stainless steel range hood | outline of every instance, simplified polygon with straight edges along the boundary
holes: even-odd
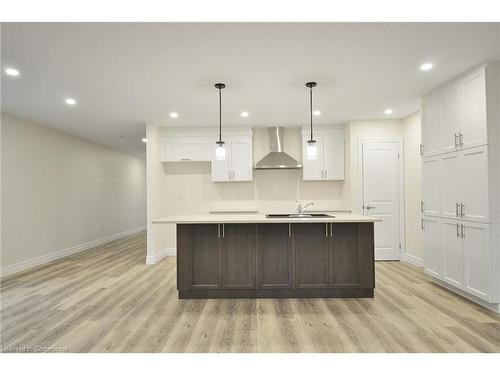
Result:
[[[284,127],[270,127],[269,132],[270,152],[261,160],[256,164],[255,169],[260,170],[292,169],[301,169],[303,165],[283,151],[283,135]]]

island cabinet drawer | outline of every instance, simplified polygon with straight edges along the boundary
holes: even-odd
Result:
[[[329,233],[329,255],[330,277],[330,286],[334,288],[375,288],[374,271],[374,258],[373,223],[365,223],[353,224],[343,223],[341,224],[330,224]]]

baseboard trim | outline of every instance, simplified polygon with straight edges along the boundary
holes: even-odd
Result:
[[[147,255],[146,260],[146,264],[151,265],[158,263],[159,261],[168,256],[176,256],[176,248],[167,248],[154,255]]]
[[[423,260],[412,255],[408,254],[403,254],[401,259],[402,261],[412,265],[419,268],[423,267]]]
[[[463,291],[440,280],[433,277],[431,277],[432,281],[437,284],[469,300],[497,313],[500,313],[500,303],[490,303],[479,298],[473,295]]]
[[[40,266],[50,262],[70,256],[97,247],[115,240],[136,234],[146,230],[146,226],[140,226],[129,230],[111,235],[98,239],[77,245],[64,249],[44,255],[7,266],[1,268],[0,278],[2,278]]]

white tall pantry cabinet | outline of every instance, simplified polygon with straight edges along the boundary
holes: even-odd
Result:
[[[446,84],[422,99],[422,176],[423,180],[422,225],[424,236],[424,270],[436,281],[500,313],[500,61],[486,64]]]

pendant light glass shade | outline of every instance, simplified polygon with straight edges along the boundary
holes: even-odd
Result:
[[[216,144],[215,152],[215,156],[216,160],[221,161],[225,160],[226,155],[225,144],[223,141],[217,141]]]
[[[308,160],[313,160],[317,159],[317,146],[316,141],[312,140],[313,141],[309,140],[307,143],[306,155]]]
[[[306,83],[306,87],[308,87],[310,91],[310,138],[307,142],[306,156],[308,160],[316,160],[318,156],[317,148],[317,144],[315,140],[313,138],[313,101],[312,88],[316,86],[318,84],[315,82],[310,82]]]
[[[214,87],[218,89],[219,97],[219,139],[216,143],[215,154],[215,159],[218,161],[224,161],[226,157],[225,143],[222,141],[221,136],[221,114],[222,110],[221,103],[221,90],[225,88],[225,84],[221,83],[216,83]]]

